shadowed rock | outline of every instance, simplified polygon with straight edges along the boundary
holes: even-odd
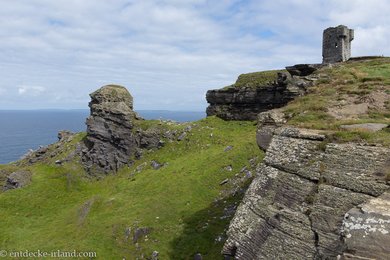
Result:
[[[225,120],[256,120],[258,113],[285,106],[288,102],[306,93],[306,89],[312,85],[312,80],[307,78],[295,76],[291,77],[287,72],[275,73],[275,77],[272,82],[256,84],[252,86],[236,86],[241,76],[240,76],[235,85],[226,88],[207,91],[206,98],[209,105],[206,110],[207,116],[211,116],[215,115]]]
[[[275,129],[281,126],[287,122],[286,117],[284,113],[276,109],[260,113],[258,116],[258,120],[256,136],[257,143],[260,149],[264,151],[267,149],[272,139],[273,134]]]

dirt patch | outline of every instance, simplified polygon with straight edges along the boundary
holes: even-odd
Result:
[[[380,91],[378,91],[362,96],[349,96],[344,99],[338,101],[334,101],[328,109],[327,113],[337,119],[354,119],[359,117],[359,115],[368,114],[369,109],[378,110],[378,111],[386,109],[386,102],[390,100],[390,95]]]

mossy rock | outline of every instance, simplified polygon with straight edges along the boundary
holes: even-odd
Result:
[[[104,86],[92,93],[90,95],[91,98],[93,103],[117,102],[123,102],[130,106],[132,109],[133,107],[133,98],[129,92],[125,87],[118,85],[107,85],[105,86]]]

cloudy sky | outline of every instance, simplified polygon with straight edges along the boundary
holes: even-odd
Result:
[[[352,43],[352,56],[381,55],[390,56],[389,34],[390,30],[390,1],[384,0],[180,0],[0,0],[0,109],[87,108],[90,92],[106,84],[114,83],[126,86],[135,98],[135,109],[157,109],[202,111],[206,108],[205,95],[207,90],[232,84],[240,73],[280,68],[298,63],[312,63],[321,62],[322,30],[328,27],[344,24],[355,30],[355,39]]]

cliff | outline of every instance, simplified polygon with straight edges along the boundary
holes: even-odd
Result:
[[[309,65],[302,64],[288,67],[287,68],[288,71],[269,71],[244,74],[239,76],[235,84],[221,89],[209,90],[206,94],[206,99],[209,104],[206,111],[208,116],[215,115],[225,120],[256,120],[257,114],[275,108],[283,107],[290,101],[305,94],[308,87],[312,85],[313,81],[317,80],[317,77],[309,77],[309,75],[320,67],[320,65]]]
[[[387,259],[389,239],[389,218],[390,80],[390,59],[372,57],[326,66],[300,65],[288,67],[286,71],[244,74],[235,85],[216,93],[234,93],[229,98],[237,101],[222,108],[221,117],[239,119],[246,115],[241,108],[236,111],[238,101],[253,108],[257,101],[246,104],[245,100],[259,100],[261,109],[278,108],[259,113],[249,108],[250,119],[258,118],[257,126],[253,121],[223,120],[213,115],[196,122],[182,123],[160,120],[143,120],[134,113],[132,96],[125,88],[118,86],[105,86],[91,94],[91,114],[87,121],[87,132],[74,134],[66,131],[60,132],[56,143],[40,148],[14,163],[0,166],[0,203],[1,207],[0,240],[3,250],[27,249],[96,251],[99,259],[222,259],[224,254],[226,258],[247,259],[360,259],[364,258]]]
[[[306,96],[300,97],[281,108],[258,114],[257,144],[266,154],[262,164],[256,169],[256,176],[246,193],[227,231],[228,237],[222,252],[226,259],[386,259],[390,253],[388,246],[390,242],[390,214],[389,205],[390,171],[389,102],[390,86],[386,78],[390,70],[389,58],[377,59],[368,59],[361,62],[350,62],[321,68],[314,72],[319,78],[312,86],[307,89]]]
[[[385,174],[389,169],[390,148],[347,143],[343,144],[326,142],[324,135],[318,131],[286,127],[282,127],[275,130],[262,164],[257,168],[256,177],[250,186],[229,227],[227,240],[222,254],[238,259],[337,259],[351,256],[361,259],[385,259],[390,253],[389,247],[384,246],[390,243],[389,230],[390,232],[389,208],[365,210],[357,210],[377,201],[383,201],[384,205],[389,204],[388,195],[381,195],[389,189]]]

